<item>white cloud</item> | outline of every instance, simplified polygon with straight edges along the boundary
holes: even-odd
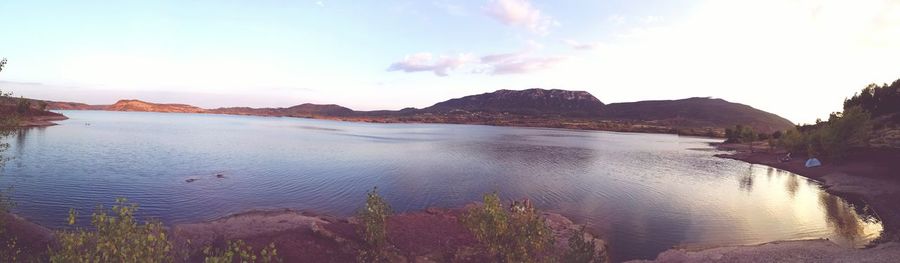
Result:
[[[515,56],[490,63],[491,69],[490,74],[496,75],[507,74],[516,74],[529,73],[548,69],[566,59],[563,57],[535,57]]]
[[[431,53],[425,52],[408,55],[402,60],[389,65],[388,71],[401,71],[409,73],[429,71],[440,77],[448,76],[451,71],[469,72],[476,74],[487,74],[492,75],[529,73],[547,69],[567,59],[560,56],[544,57],[531,55],[542,48],[537,42],[529,41],[523,50],[507,53],[488,54],[478,58],[470,54],[462,54],[455,56],[439,56],[435,58]]]
[[[646,16],[642,18],[641,17],[641,22],[645,24],[649,24],[658,23],[664,21],[663,17],[659,16]]]
[[[439,76],[447,76],[448,72],[464,66],[464,65],[475,61],[474,56],[467,54],[461,54],[454,56],[439,56],[435,58],[431,53],[426,52],[422,52],[406,56],[403,60],[394,63],[389,66],[388,71],[418,72],[425,71],[430,71]]]
[[[615,25],[622,25],[626,23],[626,17],[623,15],[615,14],[617,15],[612,15],[608,17],[607,16],[607,20]]]
[[[564,43],[570,47],[577,50],[591,50],[596,48],[601,44],[599,43],[583,43],[575,40],[569,39],[563,40],[563,44]]]
[[[537,34],[547,34],[551,26],[560,24],[551,17],[543,14],[540,10],[531,5],[527,0],[493,0],[486,8],[486,13],[495,19],[507,25],[524,27]]]

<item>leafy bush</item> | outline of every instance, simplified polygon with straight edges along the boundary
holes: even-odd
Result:
[[[365,242],[364,247],[359,251],[358,260],[362,262],[384,262],[388,261],[387,248],[387,235],[386,227],[387,219],[392,213],[390,206],[382,198],[377,192],[377,186],[372,191],[367,193],[367,198],[365,207],[358,212],[358,217],[360,221],[360,227],[359,231]]]
[[[229,241],[225,250],[215,250],[211,247],[206,247],[203,252],[205,256],[204,263],[230,263],[234,262],[251,263],[262,263],[281,262],[281,260],[277,254],[277,250],[274,243],[271,243],[266,247],[260,250],[258,255],[254,252],[253,248],[241,240]]]
[[[483,195],[484,204],[467,212],[462,219],[463,223],[485,247],[487,253],[499,262],[534,262],[543,259],[547,256],[546,250],[551,247],[553,243],[552,234],[544,219],[540,216],[529,201],[513,202],[508,210],[503,208],[497,193]]]
[[[569,249],[563,258],[563,262],[568,263],[599,263],[608,261],[605,257],[605,253],[596,250],[596,239],[592,237],[589,241],[584,238],[585,234],[585,227],[583,226],[577,230],[573,230],[571,236],[568,241],[569,243]]]
[[[134,213],[137,209],[137,204],[127,204],[127,199],[119,198],[109,212],[101,207],[92,216],[91,224],[96,229],[90,232],[80,228],[72,231],[62,231],[57,234],[59,244],[58,248],[49,250],[51,262],[172,262],[173,259],[170,254],[172,247],[160,222],[147,222],[139,225],[134,218]],[[74,226],[76,214],[74,210],[70,210],[69,224]]]

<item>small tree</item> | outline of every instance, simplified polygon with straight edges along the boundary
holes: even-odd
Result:
[[[388,262],[387,247],[387,231],[386,229],[387,219],[392,213],[390,206],[382,198],[377,191],[377,186],[372,191],[367,193],[367,198],[365,207],[359,211],[358,216],[360,223],[360,227],[359,231],[365,241],[364,248],[359,251],[358,260],[361,262]]]
[[[7,59],[6,58],[2,58],[2,60],[0,60],[0,71],[2,71],[7,63]]]
[[[750,127],[743,127],[740,131],[740,138],[741,142],[747,143],[749,148],[750,152],[753,152],[753,142],[756,141],[757,137],[758,137],[755,131]]]
[[[462,219],[463,223],[476,238],[485,246],[486,252],[498,262],[535,262],[546,256],[545,250],[553,245],[551,231],[544,220],[527,199],[521,202],[513,202],[508,210],[503,208],[497,193],[483,195],[484,204],[467,212]]]
[[[583,226],[577,230],[573,230],[571,235],[568,241],[569,245],[569,250],[565,255],[562,262],[569,263],[599,263],[609,261],[605,257],[606,254],[601,251],[597,251],[596,246],[596,239],[592,237],[588,241],[585,237],[585,227]]]

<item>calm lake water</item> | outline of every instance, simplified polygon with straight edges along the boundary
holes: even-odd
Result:
[[[790,239],[827,238],[845,246],[861,246],[881,234],[881,224],[863,204],[853,204],[823,191],[817,182],[774,168],[712,157],[718,152],[708,146],[710,139],[666,135],[462,125],[420,124],[368,124],[304,119],[188,114],[63,111],[70,119],[52,127],[28,130],[8,139],[11,145],[6,155],[12,158],[2,170],[1,186],[14,185],[15,212],[45,226],[63,227],[69,208],[76,208],[86,218],[97,204],[111,205],[118,196],[140,204],[139,216],[159,218],[167,223],[198,222],[252,209],[292,208],[342,216],[351,215],[364,202],[365,192],[376,185],[396,211],[420,210],[430,206],[457,207],[480,199],[483,192],[499,191],[505,199],[528,197],[541,209],[560,213],[586,225],[610,242],[614,259],[652,258],[670,247],[757,243]]]

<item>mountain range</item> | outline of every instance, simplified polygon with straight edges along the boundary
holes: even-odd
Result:
[[[121,100],[111,105],[92,105],[70,102],[48,102],[51,110],[89,110],[199,113],[284,117],[294,117],[389,123],[447,123],[564,128],[637,132],[676,133],[689,135],[722,136],[725,128],[739,124],[751,126],[758,131],[768,133],[793,127],[793,123],[777,115],[745,105],[712,98],[692,98],[676,100],[660,100],[605,104],[588,92],[553,89],[529,89],[525,90],[502,90],[447,100],[422,109],[410,108],[399,110],[359,111],[333,104],[302,104],[285,108],[265,108],[233,107],[208,109],[182,104],[163,104],[146,102],[138,100]]]

